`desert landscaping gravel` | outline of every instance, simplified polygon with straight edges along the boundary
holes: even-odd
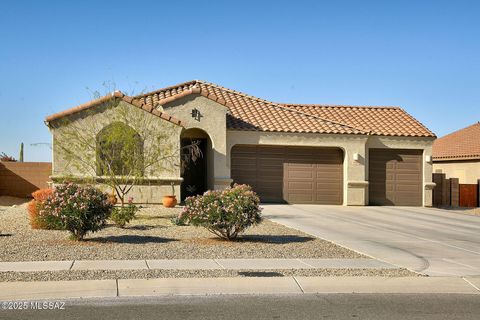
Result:
[[[332,243],[267,220],[256,226],[249,229],[236,241],[226,241],[219,239],[204,228],[189,226],[177,226],[171,223],[171,218],[180,212],[180,208],[167,209],[161,206],[149,206],[141,209],[136,218],[123,229],[110,224],[104,229],[95,233],[89,233],[83,242],[70,241],[68,231],[40,230],[32,230],[28,222],[28,216],[25,203],[5,207],[5,199],[0,205],[0,261],[76,260],[142,259],[188,259],[211,258],[369,258]]]
[[[257,258],[369,258],[332,243],[267,220],[249,230],[236,241],[232,242],[221,240],[204,229],[187,226],[177,226],[171,223],[171,218],[180,212],[181,208],[168,209],[158,206],[143,207],[135,219],[125,228],[119,228],[110,223],[105,229],[87,236],[86,241],[78,242],[69,240],[67,231],[33,230],[29,226],[25,200],[0,196],[0,261],[78,260],[143,259]],[[182,278],[197,277],[294,276],[381,276],[390,277],[417,276],[413,272],[400,268],[396,269],[325,269],[275,270],[103,270],[89,271],[83,270],[32,272],[0,272],[0,282],[9,281],[33,281],[109,279],[156,278],[177,277]]]
[[[163,278],[194,278],[233,277],[273,277],[296,276],[369,276],[396,277],[410,277],[419,275],[404,269],[382,269],[378,270],[368,269],[340,269],[288,270],[279,270],[274,270],[123,270],[113,271],[109,270],[95,271],[62,271],[40,272],[0,272],[0,282],[25,281],[51,281],[74,280],[124,279],[140,279]]]

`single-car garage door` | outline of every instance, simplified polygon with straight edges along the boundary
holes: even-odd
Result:
[[[369,205],[422,206],[422,150],[394,149],[369,149]]]
[[[231,175],[234,182],[248,184],[257,192],[263,202],[280,202],[322,204],[343,204],[343,152],[337,148],[289,147],[283,146],[238,145],[232,148],[231,155]]]

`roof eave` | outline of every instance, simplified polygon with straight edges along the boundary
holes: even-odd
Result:
[[[454,156],[436,157],[432,157],[432,161],[435,162],[439,162],[458,161],[479,160],[480,162],[480,155],[467,155],[465,156]]]
[[[155,106],[151,107],[148,106],[144,103],[139,100],[124,94],[120,91],[116,91],[104,96],[75,107],[66,110],[46,117],[44,122],[49,128],[51,123],[51,122],[83,111],[99,105],[113,100],[120,99],[132,105],[152,114],[172,123],[179,126],[183,127],[181,120],[178,119],[156,109]]]

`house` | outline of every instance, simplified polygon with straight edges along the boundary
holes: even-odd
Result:
[[[480,179],[480,122],[477,123],[449,134],[436,140],[433,145],[433,169],[435,173],[444,173],[447,178],[458,178],[460,184],[477,184],[478,179]]]
[[[144,181],[131,191],[137,201],[153,203],[160,202],[163,195],[170,194],[170,183],[181,198],[210,189],[223,189],[234,182],[250,184],[265,202],[281,202],[314,204],[430,206],[432,202],[432,145],[436,135],[399,107],[370,107],[315,105],[274,103],[204,81],[194,80],[141,95],[130,97],[118,91],[80,106],[47,117],[46,122],[53,136],[53,180],[58,181],[66,177],[102,176],[98,169],[87,172],[76,163],[68,160],[62,147],[72,143],[65,131],[74,124],[86,129],[95,127],[93,135],[81,137],[97,144],[97,152],[101,152],[99,137],[104,129],[118,122],[144,138],[163,134],[165,139],[142,146],[144,152],[168,148],[178,150],[190,141],[199,141],[204,157],[184,168],[178,162],[160,166],[153,166],[144,172]],[[127,110],[133,118],[146,114],[151,121],[148,126],[128,123],[130,116],[118,110]],[[82,162],[94,163],[99,154],[86,154]]]

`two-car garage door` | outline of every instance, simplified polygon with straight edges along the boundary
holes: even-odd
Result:
[[[337,148],[325,148],[251,145],[237,145],[232,148],[231,155],[231,175],[234,182],[249,184],[260,195],[262,202],[278,202],[324,204],[343,204],[343,151]]]

